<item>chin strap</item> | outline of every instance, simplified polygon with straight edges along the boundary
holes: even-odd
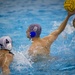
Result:
[[[6,49],[0,49],[1,50],[9,51],[10,54],[14,55],[10,50]]]
[[[3,47],[3,45],[1,43],[0,46],[1,50]]]

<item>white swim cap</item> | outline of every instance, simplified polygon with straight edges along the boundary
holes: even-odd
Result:
[[[4,36],[0,38],[0,43],[1,49],[6,49],[11,50],[12,48],[12,41],[10,37],[8,36]]]

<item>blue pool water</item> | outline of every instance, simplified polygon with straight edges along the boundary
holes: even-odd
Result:
[[[53,57],[57,57],[59,59],[54,60],[54,59],[49,60],[45,60],[34,63],[35,62],[29,62],[30,59],[27,59],[27,51],[30,45],[31,45],[31,41],[26,37],[26,31],[29,25],[33,23],[36,23],[41,25],[42,29],[41,38],[48,35],[50,33],[54,30],[58,28],[58,27],[64,19],[66,17],[67,13],[64,9],[63,6],[64,0],[0,0],[0,37],[5,36],[7,35],[11,37],[13,41],[13,47],[12,52],[15,54],[14,59],[10,66],[11,74],[12,75],[75,75],[75,30],[72,25],[72,21],[75,16],[75,15],[70,18],[67,25],[65,29],[60,35],[56,41],[52,44],[51,49],[50,55]]]

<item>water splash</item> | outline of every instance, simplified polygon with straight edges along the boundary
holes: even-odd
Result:
[[[24,69],[28,69],[30,66],[32,69],[32,63],[34,62],[30,62],[30,58],[28,58],[28,50],[25,49],[29,46],[25,46],[21,45],[18,50],[20,51],[18,51],[12,50],[12,51],[14,54],[14,59],[12,64],[12,68],[17,70],[20,71]]]

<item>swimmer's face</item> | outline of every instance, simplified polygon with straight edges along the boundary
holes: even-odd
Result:
[[[30,38],[30,32],[29,27],[26,32],[27,38],[31,39]]]

